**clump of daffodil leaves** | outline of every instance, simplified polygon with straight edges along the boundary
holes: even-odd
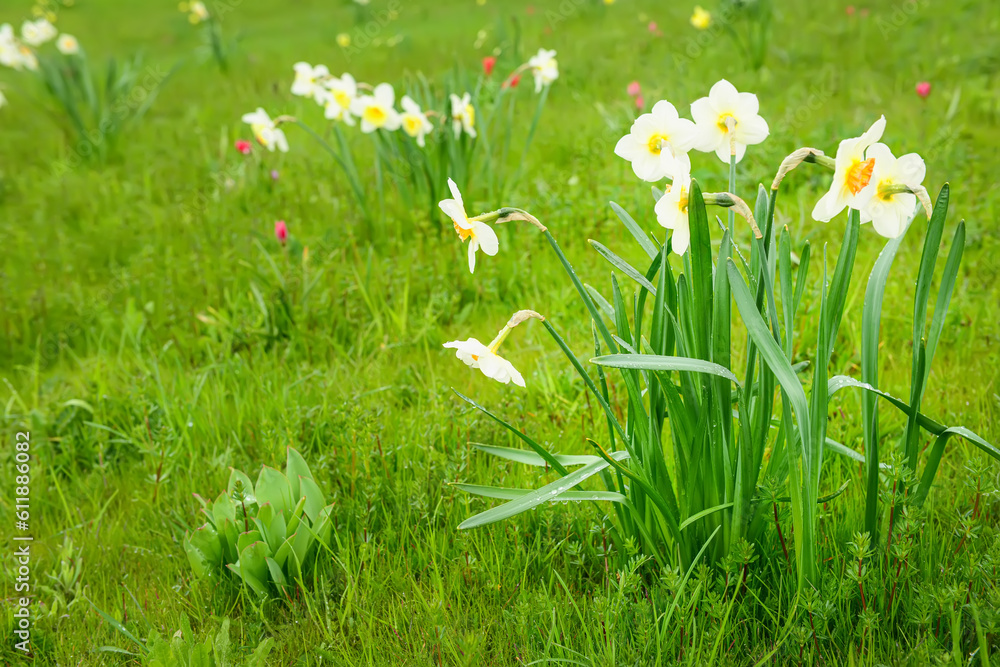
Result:
[[[627,559],[634,546],[664,567],[692,570],[700,562],[722,562],[760,535],[778,502],[790,504],[795,568],[799,591],[821,586],[817,511],[853,484],[865,495],[865,532],[876,545],[880,517],[879,478],[887,454],[901,459],[915,481],[912,500],[917,507],[926,499],[949,441],[958,435],[998,461],[999,450],[965,427],[943,425],[920,411],[931,365],[943,331],[965,241],[964,221],[955,227],[928,328],[928,305],[951,193],[946,183],[933,204],[924,186],[925,164],[915,152],[898,157],[881,141],[887,121],[881,116],[862,135],[841,141],[833,158],[809,146],[796,150],[781,163],[771,184],[737,197],[737,165],[770,134],[756,96],[721,80],[690,106],[692,120],[682,118],[673,104],[662,100],[638,118],[614,149],[642,181],[668,184],[653,188],[652,212],[664,235],[651,234],[616,203],[610,205],[649,262],[637,268],[596,240],[589,243],[614,269],[607,292],[582,283],[546,226],[525,210],[508,207],[469,218],[457,186],[440,206],[467,247],[470,272],[479,249],[491,257],[502,251],[492,225],[520,219],[538,228],[556,252],[593,324],[591,355],[572,350],[549,319],[533,311],[519,311],[488,346],[473,338],[446,343],[465,364],[502,383],[526,386],[525,377],[497,351],[513,328],[534,318],[542,323],[605,415],[606,429],[589,435],[590,454],[554,453],[468,396],[458,395],[512,432],[526,447],[474,445],[486,454],[542,469],[555,478],[536,489],[499,488],[468,483],[454,484],[465,492],[505,501],[462,522],[463,530],[497,522],[550,502],[610,503],[614,551]],[[898,398],[878,388],[880,325],[884,289],[906,233],[924,235],[916,287],[912,313],[912,363],[909,398]],[[774,223],[780,183],[803,163],[833,170],[830,188],[814,205],[813,219],[843,227],[843,238],[831,267],[824,247],[817,278],[809,273],[811,253],[808,241],[793,252],[790,232]],[[860,243],[884,243],[867,282],[861,316],[861,377],[828,373],[855,270],[856,251]],[[831,399],[843,389],[860,390],[864,454],[826,436]],[[726,190],[708,194],[691,176],[691,150],[714,154],[730,168]],[[823,474],[825,461],[840,455],[859,463],[859,478],[833,489]],[[880,406],[898,410],[906,417],[902,431],[882,432],[878,418]],[[731,351],[733,326],[745,330],[747,350],[738,368]],[[806,289],[818,292],[819,310],[799,312]],[[710,222],[706,204],[729,208],[726,221]],[[624,385],[625,406],[616,406],[611,384]],[[596,476],[597,489],[580,486]],[[749,251],[739,249],[737,238],[745,238]],[[806,340],[803,331],[817,332],[814,340]],[[869,221],[875,234],[862,233]],[[737,226],[736,212],[747,222]]]

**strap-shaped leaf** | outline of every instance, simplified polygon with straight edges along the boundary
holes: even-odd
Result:
[[[468,403],[488,416],[521,439],[549,464],[553,468],[561,475],[565,476],[567,472],[565,468],[551,453],[528,436],[517,429],[504,420],[476,402],[476,401],[453,389],[457,395]]]
[[[534,491],[497,507],[492,508],[476,515],[464,521],[459,525],[458,529],[467,529],[485,525],[506,519],[531,509],[541,504],[555,500],[561,495],[607,467],[609,463],[603,459],[588,465]],[[629,458],[629,453],[625,451],[617,451],[610,455],[614,460],[619,461]]]
[[[612,354],[591,359],[591,363],[617,368],[656,371],[681,371],[702,373],[721,377],[741,386],[737,377],[728,369],[716,363],[694,358],[645,354]]]
[[[535,491],[534,489],[522,489],[479,485],[460,483],[454,483],[450,485],[471,494],[485,497],[508,500],[520,498]],[[588,501],[604,501],[626,503],[626,497],[620,493],[604,491],[567,491],[558,495],[553,502]]]
[[[589,240],[588,243],[611,264],[640,285],[655,295],[656,290],[650,281],[646,279],[644,275],[619,256],[598,241],[593,240]]]
[[[611,207],[623,224],[638,242],[651,259],[656,257],[659,252],[659,248],[657,246],[626,211],[615,202],[610,202]]]
[[[534,452],[520,449],[472,443],[472,446],[481,451],[501,458],[532,466],[545,467],[552,465],[546,459]],[[602,459],[598,456],[590,455],[568,455],[552,454],[553,459],[566,466],[586,465]]]
[[[727,502],[701,511],[689,517],[680,524],[679,529],[682,530],[700,519],[716,512],[730,508],[735,504],[731,502]]]

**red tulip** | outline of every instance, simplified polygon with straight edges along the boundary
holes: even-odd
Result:
[[[283,246],[286,242],[288,237],[288,231],[286,223],[282,219],[275,222],[274,232],[276,237]]]
[[[916,86],[916,92],[921,98],[926,99],[929,95],[931,91],[931,83],[925,81],[919,82]]]
[[[627,87],[627,92],[629,96],[635,97],[641,93],[641,89],[640,85],[638,81],[634,81],[629,83]]]
[[[251,143],[246,140],[240,139],[235,142],[235,148],[241,153],[245,155],[250,155],[252,148]]]
[[[496,57],[492,56],[488,56],[483,58],[482,63],[483,69],[486,76],[491,76],[492,73],[496,64]]]
[[[508,78],[504,83],[504,87],[508,88],[512,88],[516,87],[519,83],[521,78],[520,74],[516,73]]]

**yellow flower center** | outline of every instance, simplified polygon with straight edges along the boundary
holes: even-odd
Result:
[[[337,90],[333,92],[333,96],[338,105],[345,109],[349,107],[351,102],[350,96],[346,92],[342,90]]]
[[[650,138],[647,145],[648,149],[652,154],[657,155],[661,153],[662,149],[669,141],[667,136],[660,134],[653,134]]]
[[[721,131],[728,134],[730,122],[734,128],[739,123],[731,113],[720,114],[718,118],[717,124]]]
[[[875,161],[873,157],[865,160],[854,159],[846,171],[845,177],[845,185],[853,196],[857,194],[870,183]]]
[[[475,123],[475,109],[471,104],[467,104],[465,108],[465,115],[468,120],[468,124],[471,128]]]
[[[421,117],[415,114],[404,115],[402,123],[404,131],[410,136],[413,137],[417,136],[422,126],[422,121]]]
[[[251,126],[252,133],[253,132],[255,137],[259,144],[263,145],[267,144],[265,133],[269,128],[266,125],[258,123],[256,123]]]
[[[369,105],[364,111],[363,116],[364,120],[377,127],[381,127],[385,122],[387,118],[387,112],[379,106],[375,105]]]
[[[878,197],[882,200],[888,202],[892,201],[895,193],[886,190],[896,184],[890,179],[883,179],[878,182],[877,193]]]
[[[467,228],[460,227],[457,221],[453,221],[454,223],[454,227],[459,236],[461,241],[463,242],[471,238],[475,238],[474,229],[470,228],[466,229]]]

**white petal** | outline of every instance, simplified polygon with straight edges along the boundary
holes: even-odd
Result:
[[[896,168],[898,177],[901,182],[911,187],[916,187],[922,184],[926,174],[926,166],[922,158],[917,153],[912,153],[901,156],[896,162]]]
[[[690,233],[688,221],[684,219],[683,224],[679,224],[675,227],[671,236],[671,245],[673,252],[679,255],[683,255],[688,249],[690,242]]]
[[[666,124],[679,118],[679,114],[673,104],[664,100],[660,100],[652,107],[651,114],[653,118],[659,124]]]
[[[732,112],[737,109],[740,102],[739,93],[735,87],[725,79],[722,79],[712,86],[709,93],[709,100],[717,112]]]
[[[474,239],[470,239],[468,249],[468,257],[470,273],[474,273],[475,266],[476,262],[476,253],[477,245]]]
[[[382,105],[388,107],[392,107],[394,103],[394,91],[392,85],[384,82],[375,87],[373,94],[374,98]]]
[[[738,94],[737,113],[740,122],[743,122],[744,118],[755,116],[759,113],[759,102],[757,96],[752,93],[742,92]]]
[[[458,188],[456,183],[450,178],[448,178],[448,185],[453,197],[458,203],[464,207],[463,199],[461,193]]]
[[[483,252],[490,256],[496,256],[499,246],[498,238],[494,230],[488,224],[478,221],[472,221],[475,238]]]
[[[769,129],[765,120],[758,115],[740,118],[735,131],[738,142],[747,145],[754,145],[763,142],[769,134]]]
[[[831,188],[831,190],[824,194],[815,206],[811,216],[816,220],[823,222],[828,222],[846,208],[848,204],[847,199],[838,192]]]

